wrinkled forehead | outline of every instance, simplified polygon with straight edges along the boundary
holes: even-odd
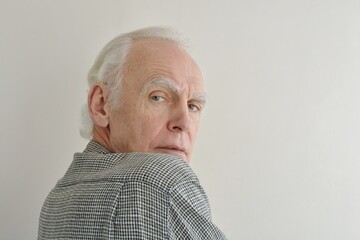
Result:
[[[128,66],[133,69],[135,68],[144,67],[145,71],[147,67],[149,71],[154,71],[158,70],[160,71],[172,70],[174,75],[175,73],[182,74],[187,77],[197,78],[199,80],[203,82],[203,78],[201,70],[197,64],[187,51],[180,46],[176,43],[172,41],[161,39],[140,39],[133,42],[128,55]]]

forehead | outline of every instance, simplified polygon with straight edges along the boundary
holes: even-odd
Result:
[[[173,42],[161,39],[143,39],[141,40],[136,40],[129,51],[127,63],[127,74],[132,75],[139,84],[145,84],[155,78],[162,76],[175,82],[180,86],[190,85],[200,91],[203,91],[204,85],[202,74],[197,64],[186,51]]]

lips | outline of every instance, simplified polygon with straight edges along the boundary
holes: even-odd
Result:
[[[170,146],[165,146],[157,147],[158,150],[160,150],[160,152],[172,154],[179,155],[184,158],[186,159],[186,155],[187,156],[185,148],[180,146],[172,145],[168,145]]]

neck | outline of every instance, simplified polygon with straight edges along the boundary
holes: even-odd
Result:
[[[94,126],[93,131],[93,140],[97,142],[106,148],[111,152],[114,152],[112,148],[109,140],[109,136],[104,128],[100,128],[100,130],[98,127]]]

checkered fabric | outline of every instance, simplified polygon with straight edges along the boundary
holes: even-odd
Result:
[[[64,176],[49,194],[43,206],[40,217],[38,239],[208,239],[226,239],[222,232],[212,223],[208,201],[206,195],[193,171],[182,159],[172,155],[149,153],[111,153],[105,148],[94,141],[90,141],[83,153],[75,153],[73,162]]]

